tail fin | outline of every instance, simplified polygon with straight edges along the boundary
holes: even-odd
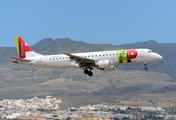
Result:
[[[16,46],[19,57],[20,58],[25,58],[32,57],[41,56],[43,55],[34,52],[21,38],[22,37],[16,36],[15,35],[14,39]]]

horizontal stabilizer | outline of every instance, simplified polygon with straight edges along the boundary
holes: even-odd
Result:
[[[10,56],[12,58],[18,61],[23,62],[32,62],[29,60],[25,59],[16,57]]]

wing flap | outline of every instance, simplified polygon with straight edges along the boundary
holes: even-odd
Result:
[[[91,59],[85,58],[78,56],[76,56],[71,54],[67,54],[65,55],[69,56],[71,60],[74,60],[78,63],[85,62],[90,63],[94,63],[95,61]]]

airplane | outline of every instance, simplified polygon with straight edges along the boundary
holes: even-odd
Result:
[[[147,65],[149,62],[153,62],[158,61],[162,59],[162,56],[154,52],[153,52],[149,49],[136,49],[118,50],[104,51],[94,52],[74,53],[68,53],[63,51],[61,47],[59,47],[63,54],[51,55],[44,55],[34,52],[19,36],[15,36],[14,39],[19,57],[9,56],[14,59],[12,62],[19,64],[34,66],[48,68],[64,69],[67,68],[80,68],[84,70],[84,74],[86,74],[90,76],[94,75],[93,74],[92,70],[95,68],[105,71],[113,71],[116,69],[116,65],[124,64],[143,63],[144,63],[144,69],[146,70],[148,69]]]

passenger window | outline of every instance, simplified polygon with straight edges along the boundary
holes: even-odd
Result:
[[[97,55],[94,56],[97,57]]]
[[[53,59],[54,61],[54,58]]]
[[[115,55],[114,53],[113,56]]]
[[[90,57],[89,55],[88,57]]]
[[[104,53],[103,56],[105,56]]]
[[[100,54],[99,56],[101,56]]]
[[[92,57],[94,57],[93,54]]]
[[[59,59],[61,59],[60,57]]]
[[[105,55],[108,56],[108,54]]]

